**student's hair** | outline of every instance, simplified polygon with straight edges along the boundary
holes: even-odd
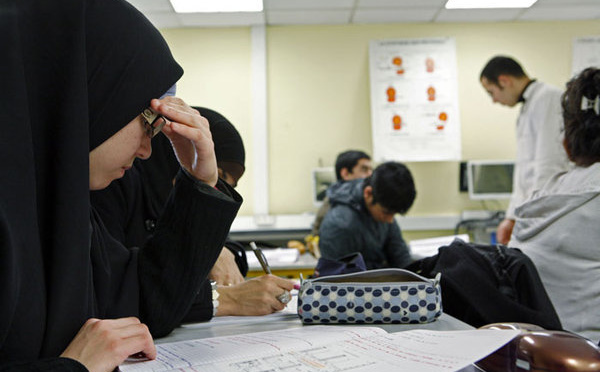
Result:
[[[480,75],[480,80],[484,77],[491,83],[498,85],[498,77],[501,75],[507,75],[519,78],[525,77],[527,76],[521,66],[517,61],[510,57],[504,56],[496,56],[489,60],[483,69]]]
[[[363,189],[368,186],[371,186],[373,190],[373,204],[379,203],[383,207],[395,213],[404,214],[410,209],[416,197],[416,191],[414,181],[411,173],[407,167],[402,163],[389,161],[381,164],[373,171],[372,175],[366,178],[363,184]]]
[[[585,98],[593,103],[600,96],[600,69],[596,68],[587,68],[567,83],[567,89],[562,97],[562,104],[566,144],[570,159],[578,165],[587,166],[600,161],[600,114],[594,110],[600,110],[598,107],[582,108],[582,100],[584,96]]]
[[[361,159],[365,159],[370,160],[371,158],[369,155],[362,151],[358,150],[349,150],[343,152],[338,155],[336,159],[335,168],[336,176],[338,181],[342,180],[341,170],[345,168],[352,173],[352,170],[357,164]]]

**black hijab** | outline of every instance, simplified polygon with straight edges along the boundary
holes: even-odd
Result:
[[[214,144],[215,155],[217,160],[218,167],[231,175],[237,180],[242,176],[245,170],[245,149],[241,136],[231,122],[221,114],[213,110],[202,107],[194,107],[204,117],[210,122],[210,128]]]
[[[182,74],[161,35],[139,12],[123,0],[1,0],[0,5],[0,29],[4,51],[0,66],[3,76],[3,92],[0,98],[0,122],[3,126],[0,136],[1,179],[0,184],[0,336],[0,362],[59,355],[89,317],[106,315],[106,311],[118,313],[120,309],[110,309],[115,293],[114,283],[100,281],[102,277],[120,275],[123,279],[135,273],[111,273],[112,257],[90,243],[90,214],[89,191],[89,152],[125,126],[149,105],[151,99],[159,96],[175,83]],[[138,300],[134,297],[123,309],[134,308]],[[134,288],[124,288],[121,298]],[[135,271],[135,262],[129,266]]]

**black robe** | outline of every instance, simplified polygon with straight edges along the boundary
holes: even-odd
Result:
[[[209,269],[205,263],[216,258],[239,206],[239,196],[227,188],[233,197],[181,175],[152,241],[138,250],[125,248],[108,234],[89,203],[89,152],[121,129],[178,80],[182,73],[159,32],[136,10],[124,0],[0,0],[0,27],[3,56],[0,60],[3,88],[0,99],[0,168],[0,370],[84,370],[83,366],[73,360],[57,358],[89,317],[139,316],[155,335],[164,335],[177,325],[189,310]],[[205,239],[199,246],[197,233]]]
[[[122,178],[113,182],[105,189],[91,192],[91,203],[105,222],[106,228],[117,239],[129,247],[143,246],[149,237],[154,233],[157,221],[162,213],[165,204],[173,186],[173,180],[180,167],[167,136],[159,134],[152,141],[152,157],[147,160],[136,160],[132,169]],[[218,162],[222,160],[229,161],[244,162],[244,149],[242,139],[231,123],[222,115],[212,110],[200,107],[195,107],[209,122],[215,145],[215,151]],[[188,317],[185,321],[200,321],[209,320],[212,316],[212,304],[209,280],[202,288],[193,316]],[[249,270],[243,244],[227,239],[224,244],[234,255],[238,268],[244,277]]]
[[[147,161],[136,160],[134,166],[123,178],[113,182],[110,186],[105,189],[91,192],[91,200],[95,210],[104,222],[104,227],[115,239],[128,247],[135,247],[144,246],[154,238],[166,204],[173,187],[172,181],[179,167],[166,136],[158,135],[153,142],[153,150],[152,157]],[[212,299],[210,282],[207,278],[199,287],[197,297],[188,313],[182,321],[187,322],[194,322],[211,320],[213,312]],[[236,242],[226,240],[223,244],[232,251],[242,274],[247,274],[247,263],[242,246],[238,247]],[[211,211],[212,205],[206,205],[205,216],[212,221],[206,221],[207,226],[220,222],[214,220],[218,215],[217,211]],[[197,237],[197,244],[202,245],[209,238],[199,233],[205,233],[204,229],[195,229],[193,235]],[[160,176],[161,164],[165,165],[173,160],[172,168],[176,172],[172,175],[168,171]],[[220,180],[219,187],[233,195],[235,191],[228,191],[229,186]],[[205,266],[209,269],[214,265],[214,261],[205,261]],[[165,151],[161,151],[161,144],[170,147]]]

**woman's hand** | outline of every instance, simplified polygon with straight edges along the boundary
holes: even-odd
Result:
[[[244,278],[241,273],[236,263],[234,254],[227,248],[223,247],[219,256],[209,274],[209,278],[217,282],[217,284],[226,286],[235,285],[244,282]]]
[[[214,187],[218,180],[218,173],[212,137],[208,121],[182,100],[176,97],[169,96],[159,100],[154,98],[151,102],[151,107],[168,119],[168,123],[163,127],[162,131],[170,140],[179,163],[189,173],[198,180]]]
[[[134,317],[110,320],[88,319],[60,357],[70,358],[76,360],[82,364],[91,372],[111,372],[129,356],[141,353],[149,359],[156,359],[156,351],[152,337],[147,327]]]
[[[291,291],[294,287],[294,282],[272,275],[263,275],[261,277],[249,280],[234,286],[218,287],[219,297],[219,304],[217,312],[217,316],[228,315],[264,315],[285,309],[285,305],[276,298],[281,295],[286,291]]]

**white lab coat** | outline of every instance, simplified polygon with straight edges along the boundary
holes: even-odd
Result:
[[[562,144],[563,136],[563,124],[561,102],[562,91],[557,88],[541,82],[535,81],[526,88],[523,94],[525,100],[517,121],[516,133],[517,139],[516,161],[513,180],[513,193],[506,214],[506,218],[514,218],[514,210],[532,195],[534,191],[542,187],[545,182],[554,174],[570,169],[567,156]]]

